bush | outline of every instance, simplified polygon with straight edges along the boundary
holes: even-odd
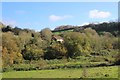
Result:
[[[105,77],[109,77],[109,74],[105,74]]]
[[[26,71],[30,70],[30,64],[21,64],[17,65],[17,64],[13,66],[14,68],[14,70],[19,71]]]
[[[110,54],[111,53],[107,50],[101,50],[99,51],[93,51],[91,54],[91,55],[96,56],[105,56]]]
[[[46,60],[47,64],[56,64],[61,63],[61,61],[57,59],[52,59],[54,60]]]
[[[9,66],[5,67],[2,69],[2,72],[8,72],[13,71],[13,68]]]
[[[100,56],[94,56],[96,57],[92,57],[90,61],[91,62],[103,62],[104,60],[104,58]]]

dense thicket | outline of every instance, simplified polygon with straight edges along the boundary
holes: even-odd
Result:
[[[111,22],[109,23],[96,24],[91,24],[81,27],[75,28],[74,31],[68,32],[66,31],[58,34],[52,33],[50,29],[48,28],[46,28],[40,31],[41,32],[36,32],[33,30],[26,29],[22,29],[17,27],[13,28],[9,26],[6,26],[2,24],[0,26],[2,33],[2,54],[3,68],[8,66],[12,66],[14,64],[22,64],[25,60],[30,62],[35,60],[36,61],[42,60],[61,59],[71,59],[69,58],[76,59],[81,59],[82,56],[91,58],[93,59],[89,60],[90,62],[97,61],[107,61],[111,63],[118,64],[120,64],[119,53],[118,55],[120,41],[119,38],[118,22]],[[52,40],[52,36],[55,35],[60,36],[63,38],[64,42],[62,43],[55,41],[57,40]],[[56,29],[56,30],[60,28],[61,27],[57,28]]]

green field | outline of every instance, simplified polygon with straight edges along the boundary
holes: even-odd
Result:
[[[118,66],[111,66],[107,67],[102,67],[88,68],[84,69],[86,68],[82,69],[84,68],[75,69],[77,68],[73,69],[60,69],[46,70],[42,70],[26,71],[18,71],[8,72],[4,72],[2,76],[4,78],[79,78],[83,77],[92,78],[118,78]]]
[[[73,29],[69,29],[71,30],[66,30],[54,32],[52,33],[56,34],[60,34],[66,32],[73,32]]]

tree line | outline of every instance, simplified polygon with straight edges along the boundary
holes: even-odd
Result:
[[[88,57],[97,56],[103,56],[103,57],[107,56],[105,59],[106,61],[115,63],[116,64],[120,64],[120,60],[118,56],[120,56],[119,53],[118,55],[120,41],[119,40],[119,31],[117,27],[118,27],[118,22],[112,22],[114,23],[109,23],[97,24],[97,26],[92,24],[87,25],[86,28],[83,25],[84,29],[77,28],[76,27],[74,31],[70,32],[64,32],[57,35],[58,36],[62,37],[64,39],[64,43],[60,43],[54,40],[52,40],[52,35],[56,35],[48,28],[46,28],[42,30],[39,32],[33,31],[35,30],[26,29],[22,29],[17,27],[13,28],[9,26],[1,25],[0,26],[2,34],[2,55],[3,67],[10,66],[14,64],[19,64],[23,62],[25,60],[33,61],[34,59],[35,61],[42,60],[63,59],[70,59],[68,58],[76,59],[80,57],[81,56],[86,56],[84,57],[90,56]]]

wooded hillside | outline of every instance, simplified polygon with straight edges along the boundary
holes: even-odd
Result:
[[[69,31],[59,32],[59,30],[66,30],[72,27],[62,27],[64,26],[54,29],[56,30],[60,33],[59,34],[55,34],[55,32],[50,30],[49,28],[46,28],[42,30],[39,32],[33,31],[35,30],[26,29],[22,29],[17,27],[13,28],[10,26],[5,26],[4,24],[0,23],[0,27],[2,32],[2,37],[0,40],[2,39],[2,54],[3,68],[5,69],[9,67],[13,67],[13,65],[18,64],[26,64],[33,61],[38,61],[36,62],[43,61],[37,67],[41,68],[41,67],[45,66],[47,61],[56,59],[59,60],[64,60],[64,59],[69,61],[70,59],[77,60],[83,60],[82,58],[83,56],[86,62],[87,59],[87,62],[104,62],[104,61],[115,65],[120,64],[120,54],[118,54],[119,48],[120,50],[119,43],[120,45],[119,34],[120,34],[119,29],[119,23],[117,22],[109,22],[111,23],[92,24],[87,25],[83,26],[75,27],[74,25],[74,29],[72,26],[73,31]],[[59,41],[52,39],[53,35],[61,37],[64,41],[62,42],[57,42]]]

